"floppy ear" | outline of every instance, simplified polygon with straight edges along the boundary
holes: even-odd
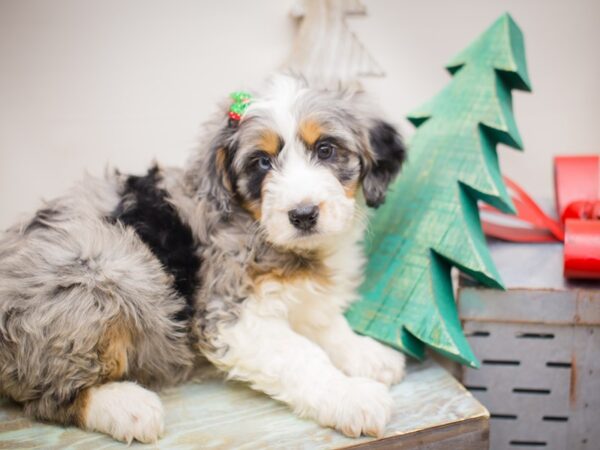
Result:
[[[388,186],[398,173],[406,157],[406,149],[401,137],[395,128],[385,121],[378,120],[373,124],[369,130],[369,139],[373,160],[365,165],[362,184],[365,199],[368,206],[376,208],[384,202],[386,193]]]

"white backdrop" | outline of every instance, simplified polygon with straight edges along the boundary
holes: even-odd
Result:
[[[59,195],[86,170],[99,175],[108,162],[125,171],[143,171],[153,157],[166,164],[182,164],[193,146],[201,124],[214,109],[215,102],[233,90],[253,85],[278,66],[289,52],[295,27],[288,13],[294,0],[223,0],[217,1],[179,0],[0,0],[0,230],[9,225],[22,212],[35,208],[41,199]],[[379,99],[385,111],[409,136],[413,128],[402,119],[406,113],[432,96],[450,80],[442,65],[507,10],[525,32],[527,53],[534,94],[514,93],[516,116],[525,145],[525,153],[500,148],[501,167],[537,197],[552,196],[551,158],[554,153],[600,153],[596,127],[600,118],[600,0],[517,0],[495,1],[473,0],[365,0],[370,15],[348,19],[351,27],[387,73],[387,78],[366,80],[366,87]]]

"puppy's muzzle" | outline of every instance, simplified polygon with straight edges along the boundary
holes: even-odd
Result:
[[[292,210],[288,211],[288,216],[291,224],[296,228],[303,231],[310,231],[316,226],[319,214],[319,207],[316,205],[308,205],[306,206],[301,206]]]

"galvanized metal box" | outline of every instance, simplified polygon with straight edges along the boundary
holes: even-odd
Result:
[[[569,283],[562,277],[562,246],[558,244],[517,244],[495,241],[490,243],[492,255],[507,287],[506,291],[487,289],[464,277],[460,278],[458,297],[460,316],[472,348],[482,363],[481,369],[463,369],[462,382],[488,409],[491,415],[490,438],[492,450],[541,448],[551,450],[600,449],[600,282]]]

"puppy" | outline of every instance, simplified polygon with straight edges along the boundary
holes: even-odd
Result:
[[[278,75],[252,96],[245,114],[227,113],[228,104],[208,128],[206,141],[184,169],[152,167],[145,176],[126,176],[114,171],[101,179],[89,177],[63,197],[47,202],[41,210],[11,228],[0,239],[0,394],[22,404],[28,417],[106,433],[121,441],[154,442],[163,434],[163,411],[159,398],[152,390],[190,380],[207,360],[228,375],[289,405],[298,414],[351,436],[382,435],[392,406],[387,387],[403,378],[404,356],[368,337],[354,334],[342,313],[356,299],[365,260],[360,243],[366,226],[366,206],[378,207],[405,157],[405,149],[396,130],[373,113],[361,93],[318,91],[293,76]]]

